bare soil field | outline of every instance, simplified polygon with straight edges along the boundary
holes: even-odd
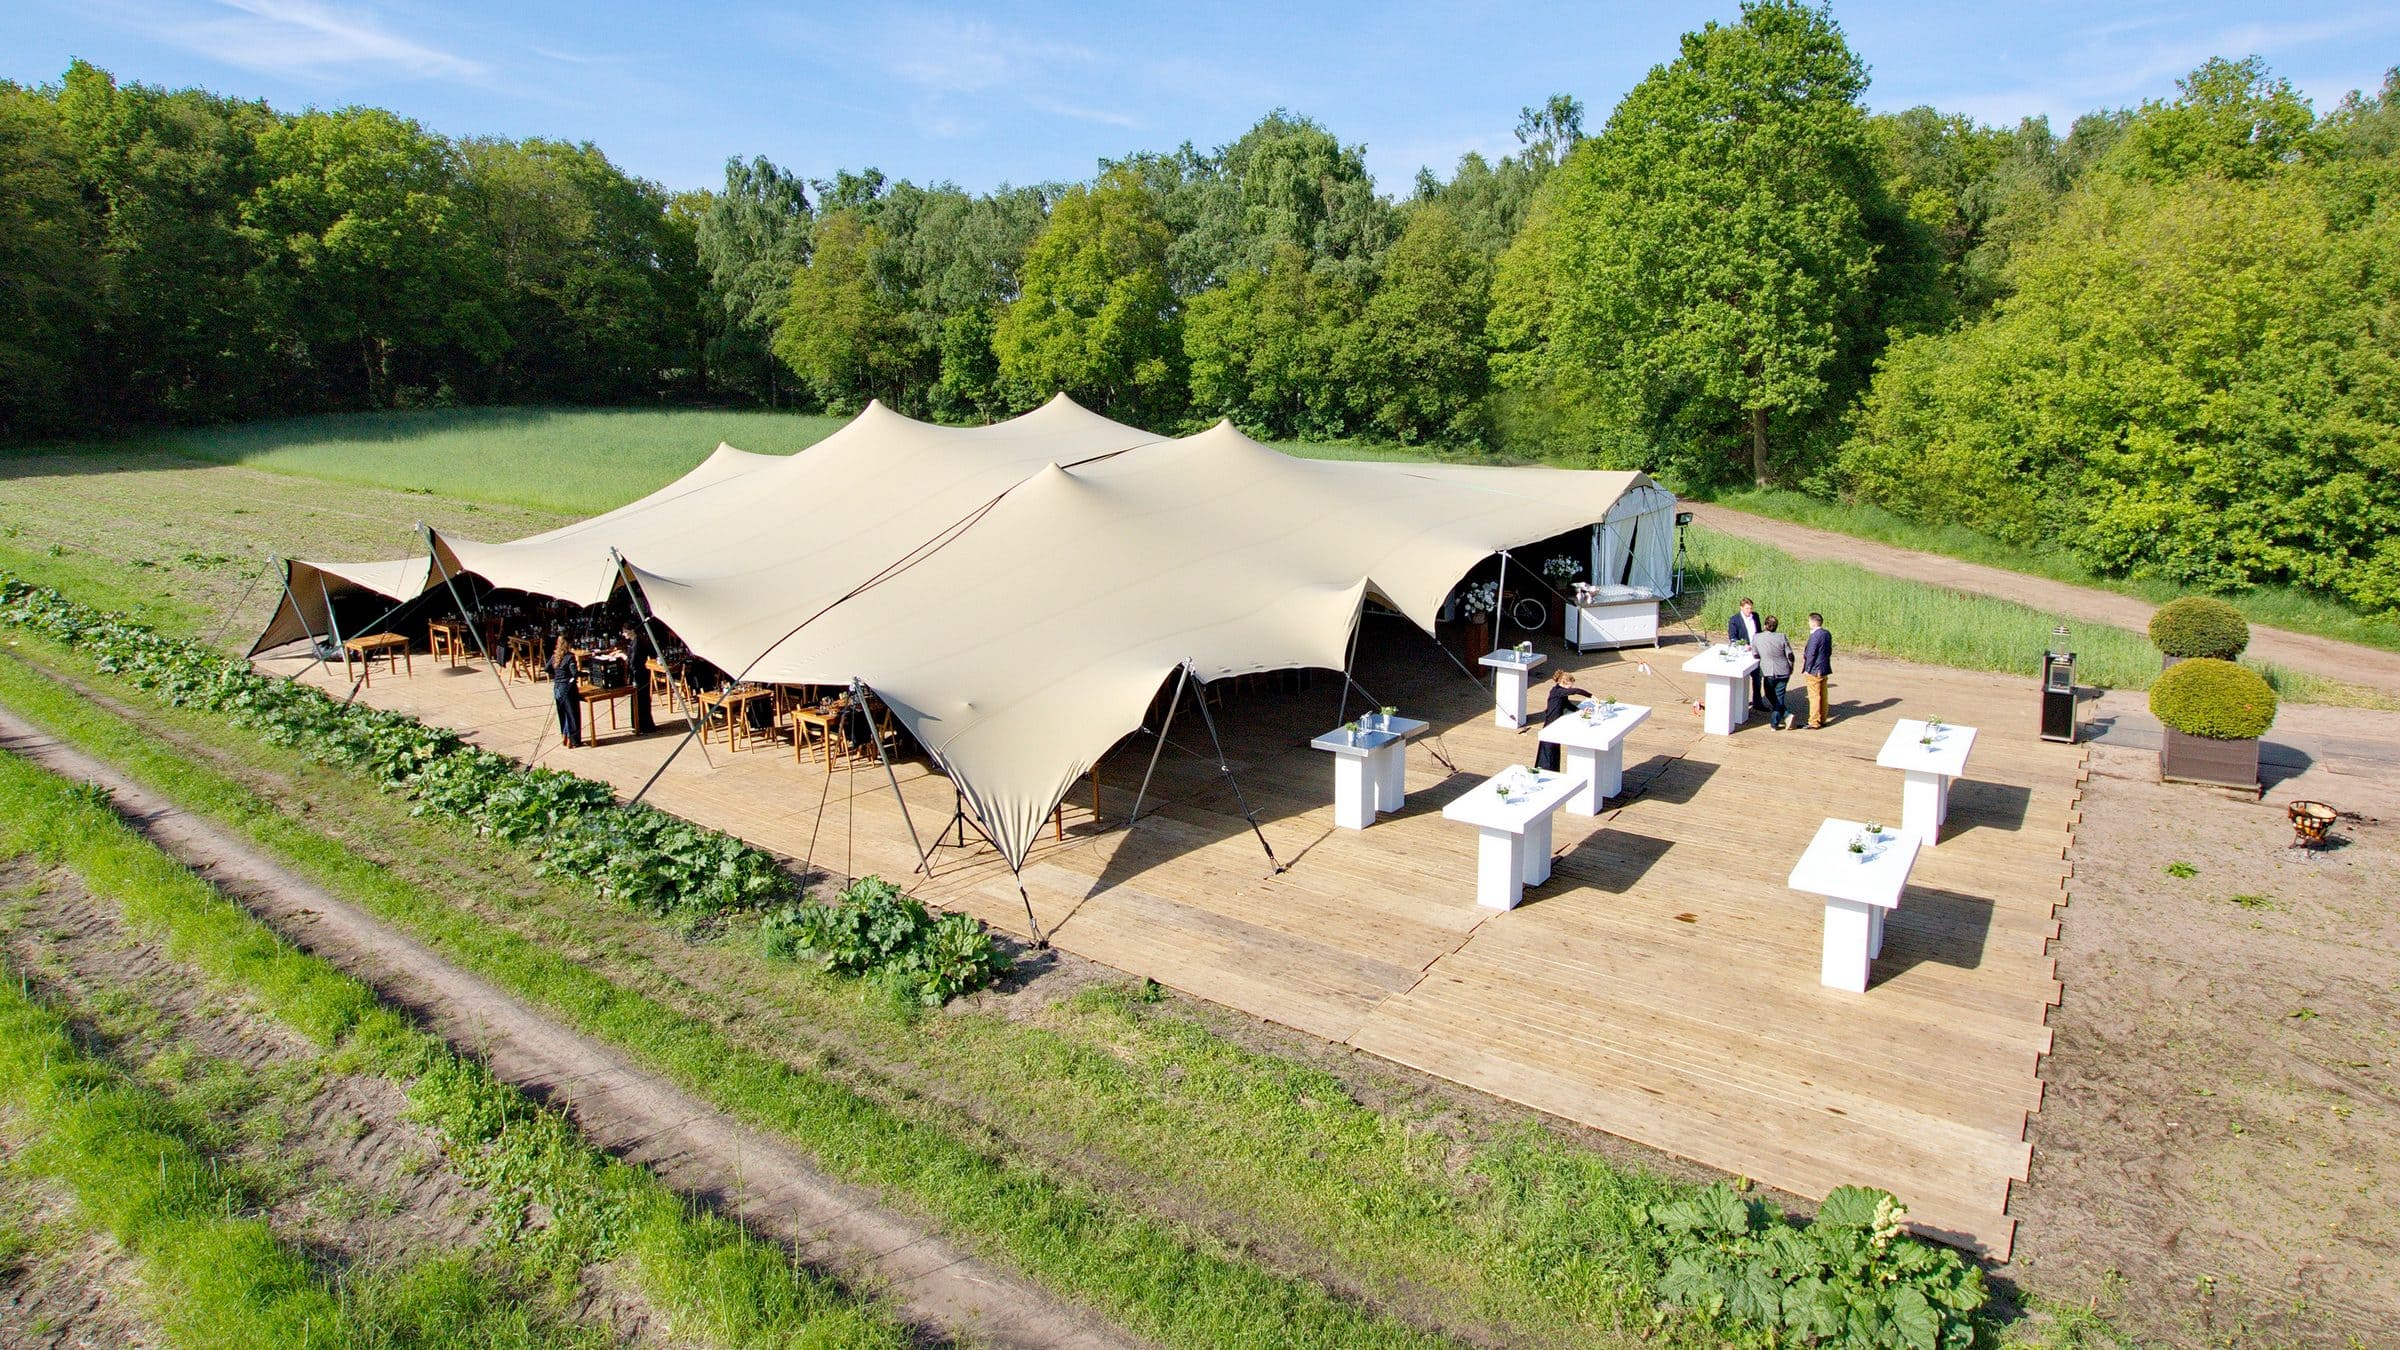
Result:
[[[2400,799],[2384,779],[2344,778],[2336,845],[2319,852],[2292,848],[2284,801],[2313,787],[2290,783],[2265,800],[2156,781],[2154,753],[2101,744],[2094,747],[2058,961],[2066,996],[2051,1017],[2057,1044],[2045,1064],[2046,1097],[2030,1128],[2033,1168],[2011,1206],[2023,1221],[2014,1275],[2051,1298],[2094,1306],[2125,1328],[2170,1344],[2389,1344],[2400,1314],[2400,1070],[2400,909],[2391,904],[2390,880],[2400,860]],[[2349,712],[2346,725],[2400,726],[2390,714]]]

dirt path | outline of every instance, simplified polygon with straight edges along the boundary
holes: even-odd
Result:
[[[2142,599],[1967,562],[1709,504],[1690,503],[1696,523],[1723,533],[1757,541],[1802,557],[1839,559],[1881,574],[2009,600],[2079,620],[2144,632],[2154,607]],[[2248,655],[2261,661],[2400,697],[2400,653],[2254,624]]]
[[[870,1194],[825,1176],[781,1142],[740,1125],[604,1044],[570,1031],[371,916],[284,868],[215,825],[147,792],[113,767],[53,739],[11,714],[0,710],[0,747],[60,774],[109,786],[122,813],[160,847],[233,896],[304,948],[367,981],[389,1000],[416,1013],[453,1044],[486,1057],[494,1073],[541,1100],[569,1111],[587,1139],[651,1170],[676,1190],[705,1198],[758,1230],[795,1246],[804,1260],[827,1265],[892,1298],[905,1316],[950,1338],[991,1346],[1114,1347],[1140,1344],[1084,1309],[1075,1308],[963,1251],[918,1219],[882,1208]]]

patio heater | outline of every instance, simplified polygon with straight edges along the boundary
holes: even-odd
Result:
[[[2076,690],[2073,671],[2076,657],[2069,647],[2069,630],[2063,624],[2054,628],[2048,648],[2043,657],[2040,726],[2040,739],[2073,744],[2077,739]]]
[[[1676,552],[1673,570],[1673,593],[1669,598],[1679,598],[1683,592],[1685,583],[1687,531],[1693,520],[1693,511],[1677,511],[1674,517],[1676,532]]]

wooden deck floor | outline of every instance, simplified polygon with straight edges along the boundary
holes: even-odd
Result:
[[[1625,799],[1599,819],[1557,816],[1555,876],[1507,915],[1473,906],[1474,835],[1439,815],[1448,799],[1507,764],[1531,762],[1534,740],[1493,726],[1488,698],[1415,631],[1369,628],[1357,670],[1365,686],[1435,726],[1409,753],[1407,811],[1358,833],[1332,827],[1330,764],[1305,741],[1333,723],[1339,678],[1322,674],[1306,692],[1230,694],[1217,719],[1234,772],[1285,872],[1275,875],[1210,756],[1207,729],[1185,706],[1136,830],[1120,829],[1152,742],[1130,741],[1100,767],[1102,820],[1095,824],[1088,787],[1069,797],[1064,841],[1045,835],[1023,872],[1036,915],[1059,947],[1160,983],[1712,1166],[1807,1196],[1855,1182],[1893,1189],[1923,1229],[2004,1260],[2011,1248],[2008,1183],[2026,1176],[2025,1116],[2041,1102],[2036,1060],[2050,1047],[2045,1011],[2060,995],[2049,955],[2084,755],[2035,738],[2032,682],[1851,658],[1837,675],[1835,728],[1775,735],[1756,719],[1732,738],[1705,737],[1678,698],[1698,691],[1672,647],[1643,675],[1636,653],[1569,658],[1585,687],[1658,709],[1628,743]],[[1969,776],[1954,789],[1949,839],[1921,856],[1866,995],[1840,993],[1817,983],[1822,908],[1783,880],[1823,816],[1898,818],[1900,777],[1872,759],[1902,711],[1980,727]],[[769,750],[686,749],[650,792],[654,804],[834,873],[909,878],[918,860],[884,775],[796,764],[788,744]],[[515,707],[480,663],[450,671],[425,663],[410,677],[379,676],[361,699],[459,729],[485,746],[636,790],[682,733],[558,751],[545,684],[511,685]],[[1024,908],[1009,872],[989,850],[946,846],[914,893],[1022,935]],[[917,827],[930,840],[953,807],[947,780],[907,761],[897,771]],[[269,667],[324,683],[316,667],[286,660]]]

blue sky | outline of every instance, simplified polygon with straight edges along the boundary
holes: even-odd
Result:
[[[924,182],[947,178],[968,188],[1090,176],[1099,156],[1230,141],[1273,106],[1314,116],[1347,142],[1363,142],[1381,187],[1402,194],[1420,164],[1445,174],[1463,151],[1508,152],[1518,108],[1560,90],[1584,99],[1592,128],[1652,65],[1671,59],[1679,32],[1738,12],[1736,4],[1402,2],[1337,6],[1298,0],[1261,4],[691,4],[534,0],[9,0],[0,6],[0,75],[25,83],[53,81],[75,55],[134,80],[265,98],[284,108],[362,103],[393,108],[445,133],[590,139],[626,168],[675,188],[716,185],[726,156],[763,154],[810,177],[870,165]],[[2400,6],[2384,3],[1968,3],[1849,0],[1834,11],[1873,74],[1868,103],[1879,110],[1926,103],[1996,122],[2044,112],[2061,128],[2078,112],[2171,94],[2175,78],[2211,55],[2261,55],[2324,108],[2400,61]]]

